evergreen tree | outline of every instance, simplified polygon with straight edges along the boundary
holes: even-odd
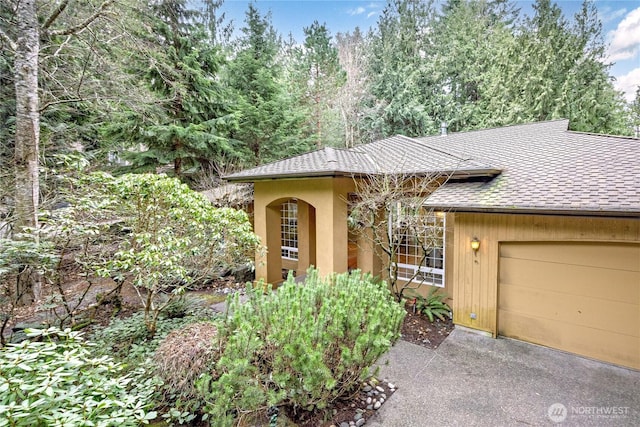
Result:
[[[575,15],[571,32],[574,40],[573,55],[574,61],[566,77],[562,95],[566,98],[563,115],[571,120],[571,128],[579,131],[618,134],[628,134],[624,109],[624,101],[620,93],[615,90],[609,72],[610,64],[606,63],[606,46],[602,31],[602,24],[598,16],[597,10],[593,1],[585,0],[579,12]]]
[[[489,125],[501,125],[521,122],[568,118],[573,130],[591,132],[620,134],[630,132],[625,126],[624,104],[620,94],[614,90],[609,72],[609,65],[603,62],[605,49],[601,31],[601,25],[592,2],[586,1],[572,22],[567,20],[558,6],[549,0],[537,0],[534,6],[534,15],[526,19],[521,27],[517,29],[517,36],[504,45],[506,62],[499,68],[493,70],[488,77],[487,109],[491,118]]]
[[[303,101],[309,107],[311,115],[311,129],[318,147],[325,145],[334,146],[338,145],[344,146],[343,138],[340,133],[339,122],[339,114],[336,102],[340,88],[345,84],[345,73],[340,65],[337,48],[333,45],[331,36],[325,24],[320,25],[318,21],[314,21],[312,25],[304,28],[305,37],[304,46],[301,52],[301,59],[302,75],[306,82],[306,89]]]
[[[434,132],[439,126],[444,117],[440,117],[441,104],[443,92],[440,86],[431,60],[434,54],[433,33],[435,22],[435,13],[431,1],[407,0],[390,0],[379,19],[377,27],[370,36],[371,42],[368,64],[369,89],[371,96],[367,106],[365,124],[370,140],[396,134],[404,134],[410,136],[424,135]]]
[[[232,99],[219,80],[219,73],[225,59],[221,47],[213,43],[211,34],[204,22],[211,22],[210,14],[206,21],[200,12],[188,8],[188,0],[164,0],[154,4],[147,12],[153,16],[141,16],[142,22],[150,22],[150,26],[142,31],[150,31],[143,52],[143,60],[130,67],[131,74],[143,76],[143,80],[155,98],[153,105],[142,114],[134,108],[119,112],[106,129],[106,135],[111,139],[125,140],[129,147],[142,147],[142,150],[129,152],[128,156],[139,168],[173,163],[174,174],[180,176],[185,169],[215,164],[226,156],[233,155],[227,136],[236,125],[236,117],[233,113]],[[214,7],[220,3],[211,3]]]
[[[446,122],[450,130],[457,131],[486,127],[492,113],[486,109],[485,98],[490,95],[486,90],[486,80],[493,70],[509,59],[503,56],[504,44],[509,42],[516,12],[511,5],[503,0],[474,0],[470,1],[457,0],[446,2],[443,6],[441,15],[436,25],[434,63],[439,82],[443,89],[441,119]]]
[[[249,4],[246,14],[245,25],[242,29],[242,37],[238,40],[235,57],[231,60],[225,75],[225,83],[229,85],[238,99],[237,109],[239,118],[239,126],[231,134],[234,149],[245,163],[258,164],[305,152],[309,149],[308,141],[301,135],[304,116],[284,90],[282,65],[279,56],[281,45],[280,39],[271,24],[269,15],[262,16],[253,4]]]

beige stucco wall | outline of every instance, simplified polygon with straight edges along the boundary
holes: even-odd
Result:
[[[497,308],[499,243],[505,242],[567,241],[602,242],[640,242],[640,218],[613,218],[537,215],[464,213],[448,213],[446,219],[455,218],[455,234],[452,250],[447,251],[447,266],[452,265],[453,271],[447,274],[452,280],[448,281],[453,300],[454,323],[488,332],[495,336],[497,332]],[[470,247],[470,242],[474,236],[482,242],[478,253],[474,254]],[[471,313],[475,313],[476,319],[471,319]]]
[[[348,255],[347,194],[354,191],[354,181],[349,178],[309,178],[302,179],[259,181],[254,184],[254,230],[267,247],[266,255],[258,254],[256,260],[256,279],[264,279],[272,283],[280,280],[282,262],[280,256],[280,234],[279,205],[285,200],[294,198],[307,203],[312,207],[311,214],[307,213],[308,221],[303,218],[299,226],[304,227],[306,223],[312,224],[316,242],[310,240],[305,244],[304,239],[307,234],[304,229],[299,229],[299,246],[301,261],[315,258],[315,265],[323,275],[335,272],[347,272]],[[304,262],[299,262],[301,269]]]

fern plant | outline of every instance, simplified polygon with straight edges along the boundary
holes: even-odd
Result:
[[[452,315],[450,306],[444,302],[448,296],[439,292],[438,288],[432,287],[426,297],[423,296],[413,291],[411,297],[416,299],[416,310],[426,315],[431,322],[433,322],[435,317],[443,321],[445,320],[445,316],[452,318]]]

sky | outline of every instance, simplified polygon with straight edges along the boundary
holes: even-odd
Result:
[[[309,26],[316,20],[325,24],[332,34],[351,31],[358,26],[363,32],[375,26],[386,1],[364,0],[256,0],[255,5],[263,13],[271,12],[272,23],[278,32],[285,37],[291,33],[296,41],[303,41],[303,28]],[[618,90],[624,91],[626,100],[630,101],[634,98],[636,88],[640,83],[640,0],[618,0],[612,1],[596,0],[595,4],[598,10],[608,45],[608,61],[613,63],[610,72],[615,79],[614,84]],[[222,7],[228,19],[232,19],[236,30],[240,29],[243,25],[245,11],[250,0],[225,0]],[[581,0],[556,1],[567,17],[571,17],[581,7]],[[532,13],[531,1],[515,1],[523,13]]]

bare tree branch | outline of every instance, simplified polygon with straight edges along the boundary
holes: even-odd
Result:
[[[423,284],[422,273],[418,267],[409,276],[399,277],[399,270],[403,255],[401,249],[408,239],[420,250],[412,255],[412,265],[423,266],[430,251],[435,250],[442,240],[434,223],[434,211],[424,207],[425,200],[438,188],[448,180],[449,176],[438,173],[417,176],[412,174],[398,173],[394,174],[368,175],[354,179],[356,197],[349,200],[351,230],[373,246],[381,260],[386,271],[391,288],[398,299],[402,298],[405,291],[417,289]]]
[[[39,112],[41,113],[47,109],[49,107],[60,104],[71,103],[80,102],[84,100],[81,98],[75,98],[73,99],[67,99],[52,101],[48,102],[40,108]]]
[[[11,50],[15,51],[17,47],[17,46],[16,42],[9,37],[1,28],[0,31],[0,38],[6,42],[9,46]]]
[[[53,12],[50,16],[45,22],[42,28],[42,30],[46,31],[66,8],[69,4],[69,0],[63,0]]]
[[[98,8],[95,13],[79,24],[65,29],[56,30],[48,32],[51,35],[68,35],[75,34],[82,30],[88,26],[99,17],[103,14],[103,13],[109,6],[115,2],[115,0],[105,0]]]
[[[100,95],[94,95],[96,96],[65,99],[60,99],[52,101],[47,102],[44,106],[40,108],[40,114],[49,107],[56,105],[63,104],[80,102],[92,100],[122,100],[123,98],[119,96],[109,97],[104,96]]]

